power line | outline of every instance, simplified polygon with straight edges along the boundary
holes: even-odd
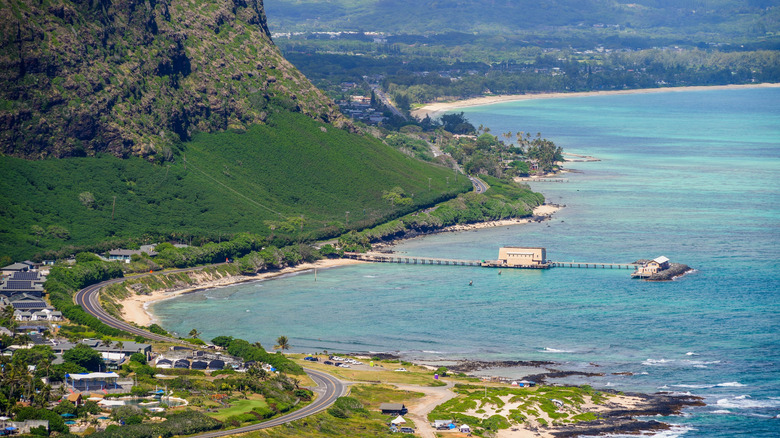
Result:
[[[258,206],[278,215],[285,219],[288,219],[283,214],[272,209],[252,199],[237,191],[216,179],[194,165],[188,163],[186,159],[184,159],[185,165],[188,164],[193,168],[201,173],[213,181],[227,189],[237,195]]]

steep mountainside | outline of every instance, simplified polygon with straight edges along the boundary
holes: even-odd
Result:
[[[122,158],[131,155],[171,158],[174,147],[197,132],[215,132],[235,128],[243,129],[264,120],[273,110],[297,111],[322,121],[339,124],[344,120],[333,103],[282,57],[269,36],[262,0],[0,0],[0,153],[26,158],[89,156],[105,151]]]

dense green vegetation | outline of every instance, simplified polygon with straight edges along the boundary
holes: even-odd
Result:
[[[258,343],[251,343],[241,339],[237,339],[227,336],[220,336],[212,340],[212,344],[225,348],[228,353],[234,356],[239,357],[247,361],[253,361],[266,363],[270,364],[281,371],[293,374],[304,374],[302,368],[297,364],[286,358],[281,352],[274,354],[266,352],[264,348]]]
[[[533,208],[543,203],[544,199],[541,194],[530,191],[526,186],[484,175],[480,175],[490,187],[486,193],[480,194],[473,192],[463,194],[428,211],[412,213],[375,227],[358,232],[352,232],[343,236],[338,240],[341,247],[349,251],[360,251],[369,247],[372,242],[390,240],[411,234],[428,232],[452,225],[473,223],[483,221],[531,216]]]
[[[136,244],[168,240],[201,243],[223,240],[237,233],[247,231],[270,236],[282,245],[291,240],[309,239],[337,235],[346,230],[367,227],[418,208],[430,206],[471,188],[465,177],[454,182],[451,169],[427,164],[389,148],[376,139],[346,132],[297,114],[280,113],[270,117],[268,125],[257,125],[246,131],[199,135],[191,142],[184,145],[181,157],[164,165],[156,165],[137,158],[121,159],[106,155],[94,158],[29,161],[0,156],[3,177],[0,181],[0,254],[19,259],[59,249],[66,253],[79,252],[78,247],[94,246],[94,250],[105,251],[127,243],[121,239],[136,238]],[[383,198],[383,193],[400,186],[413,202],[409,205],[394,205]],[[101,245],[97,243],[113,239],[111,243]]]
[[[454,390],[458,396],[436,407],[428,416],[429,420],[453,419],[457,422],[471,426],[475,433],[480,436],[488,432],[508,428],[513,424],[523,423],[531,419],[545,425],[547,421],[541,417],[541,413],[557,423],[574,423],[595,420],[596,416],[592,413],[579,413],[579,407],[585,403],[586,397],[595,404],[601,404],[608,396],[587,386],[577,387],[565,387],[543,386],[535,388],[486,387],[456,384]],[[495,409],[498,413],[485,419],[467,413],[467,411],[483,413],[489,409]],[[554,404],[553,399],[562,402],[566,408],[561,410]]]
[[[542,29],[551,32],[561,27],[571,32],[581,32],[593,29],[604,32],[614,28],[638,32],[647,31],[652,34],[705,39],[719,34],[722,38],[740,39],[762,37],[777,29],[780,16],[776,2],[769,0],[647,0],[621,1],[595,0],[560,0],[553,2],[540,2],[529,0],[497,1],[489,0],[466,0],[441,2],[434,0],[420,0],[413,2],[401,0],[266,0],[269,26],[273,32],[306,31],[380,31],[404,34],[424,34],[452,32],[505,34]]]
[[[544,2],[520,1],[507,2],[483,0],[449,2],[417,1],[336,0],[331,2],[276,0],[268,2],[270,24],[277,34],[275,40],[287,58],[318,86],[334,97],[350,94],[365,94],[366,83],[379,84],[402,110],[409,104],[445,99],[459,99],[489,94],[513,94],[628,89],[704,85],[743,84],[780,81],[780,7],[768,1],[735,0],[643,1],[622,3],[601,0]],[[343,83],[356,83],[353,91]],[[384,123],[398,125],[394,119]]]
[[[682,48],[650,45],[642,48],[614,46],[607,41],[594,41],[591,45],[570,47],[568,40],[555,41],[559,46],[529,44],[524,37],[502,37],[502,43],[495,47],[488,36],[468,36],[474,40],[462,44],[444,39],[422,42],[394,43],[390,54],[386,44],[352,40],[353,35],[343,35],[335,40],[312,40],[297,36],[289,40],[282,39],[278,42],[287,57],[317,85],[337,99],[346,93],[361,94],[360,87],[345,92],[340,84],[347,82],[363,83],[365,78],[382,86],[401,109],[404,102],[421,103],[444,99],[460,99],[489,94],[512,94],[612,90],[703,85],[743,84],[780,81],[780,45],[769,50],[749,45],[736,48],[687,46]]]
[[[97,333],[108,336],[116,336],[124,333],[103,323],[95,317],[89,314],[80,306],[74,303],[73,296],[77,291],[87,286],[124,275],[118,263],[100,262],[88,262],[86,263],[77,263],[72,266],[56,266],[52,268],[44,286],[52,305],[62,313],[71,322],[85,326]]]

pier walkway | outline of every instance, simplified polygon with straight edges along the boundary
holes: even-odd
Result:
[[[347,252],[344,256],[353,259],[371,262],[388,263],[415,264],[442,265],[465,266],[482,266],[482,260],[472,260],[452,259],[414,256],[402,256],[395,254],[367,253],[361,253]]]
[[[552,267],[579,268],[609,269],[623,269],[636,270],[643,265],[631,263],[604,263],[582,262],[569,262],[549,261]]]
[[[513,266],[509,266],[502,264],[495,260],[470,260],[426,257],[418,256],[407,256],[395,254],[373,253],[364,253],[348,252],[343,255],[348,258],[370,262],[385,263],[432,265],[469,266],[528,269],[543,269],[555,267],[570,268],[603,269],[619,269],[636,270],[642,265],[630,263],[608,263],[548,261],[545,265]]]

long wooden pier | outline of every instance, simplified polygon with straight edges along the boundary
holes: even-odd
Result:
[[[549,261],[544,266],[509,266],[497,263],[495,260],[470,260],[426,257],[418,256],[407,256],[395,254],[373,253],[364,253],[348,252],[343,255],[348,258],[370,262],[383,263],[413,264],[426,265],[469,266],[506,268],[533,269],[543,269],[555,267],[595,269],[619,269],[636,270],[642,265],[630,263],[605,263],[583,262],[571,262]]]
[[[479,260],[448,259],[444,258],[437,258],[414,256],[401,256],[394,254],[366,253],[345,253],[345,257],[371,262],[386,263],[415,264],[466,266],[482,266],[483,261]]]
[[[570,262],[548,261],[554,267],[577,268],[607,269],[625,269],[634,270],[638,269],[641,265],[632,263],[604,263],[582,262]]]

